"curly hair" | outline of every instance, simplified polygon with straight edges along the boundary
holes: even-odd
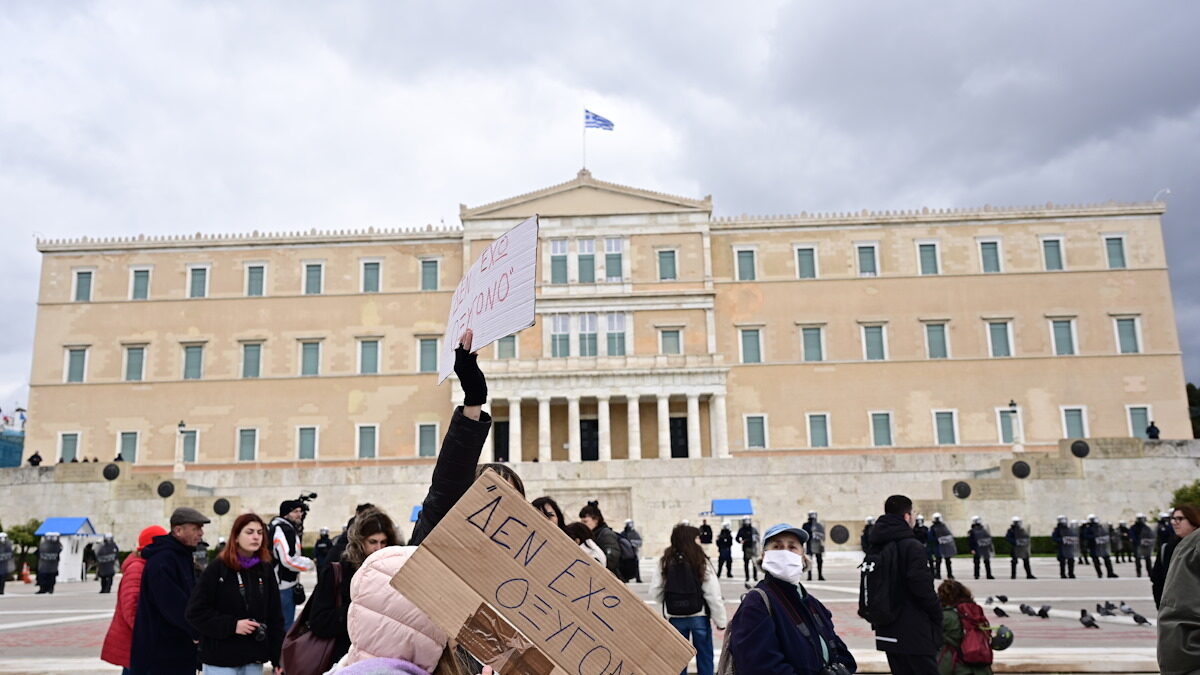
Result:
[[[937,596],[942,607],[954,607],[965,602],[974,602],[973,596],[971,592],[966,586],[955,580],[947,579],[941,583],[937,589]]]
[[[384,546],[393,546],[399,544],[399,538],[392,520],[389,516],[380,509],[372,507],[364,510],[356,515],[354,521],[347,534],[347,545],[343,555],[344,560],[356,566],[360,566],[368,555],[365,551],[366,540],[372,535],[383,533],[387,540]]]

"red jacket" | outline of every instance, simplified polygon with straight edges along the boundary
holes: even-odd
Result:
[[[118,590],[118,596],[113,618],[103,644],[101,655],[103,661],[126,668],[130,667],[133,626],[137,610],[143,569],[146,562],[144,558],[131,554],[126,558],[121,567],[122,576]]]

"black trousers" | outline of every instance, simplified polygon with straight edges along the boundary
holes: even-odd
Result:
[[[718,578],[720,578],[722,568],[726,569],[726,574],[727,578],[732,578],[732,561],[731,557],[719,557],[718,562]]]
[[[5,586],[8,575],[0,575],[0,595],[4,595]]]
[[[940,570],[940,565],[944,560],[947,578],[954,579],[953,575],[950,558],[936,557],[934,564],[934,578],[941,579]]]
[[[1147,574],[1148,576],[1151,569],[1151,560],[1150,556],[1145,556],[1144,558],[1140,557],[1135,557],[1134,559],[1137,575],[1140,578],[1142,574],[1142,564],[1144,560]],[[0,586],[0,590],[2,590],[2,586]]]
[[[977,553],[973,555],[974,573],[974,577],[979,580],[980,567],[981,559],[986,571],[986,577],[989,579],[993,578],[991,566],[991,560],[990,556],[984,557]]]
[[[918,655],[896,654],[886,652],[888,664],[893,675],[937,675],[939,671],[935,657],[931,655]]]
[[[1112,559],[1108,556],[1103,556],[1093,555],[1091,558],[1098,578],[1103,578],[1100,561],[1102,557],[1109,577],[1116,577],[1112,564]]]
[[[1031,570],[1030,559],[1026,557],[1024,558],[1019,558],[1013,557],[1011,560],[1011,578],[1016,579],[1018,560],[1023,560],[1025,573],[1028,580],[1029,579],[1034,578]]]
[[[751,579],[751,574],[753,574],[753,578],[756,582],[758,580],[757,569],[757,565],[752,561],[752,557],[744,557],[744,566],[745,580],[748,581]]]
[[[110,575],[111,576],[102,576],[98,577],[101,584],[101,588],[100,593],[110,593],[112,587],[114,576]]]
[[[1062,558],[1060,557],[1058,560],[1060,568],[1060,578],[1075,578],[1075,566],[1076,562],[1074,557]]]
[[[818,576],[819,580],[824,580],[823,573],[823,553],[817,553],[812,555],[815,559]],[[812,568],[810,567],[807,578],[810,582],[812,579]]]
[[[47,593],[52,594],[56,583],[57,573],[37,573],[37,584],[39,587],[39,593]]]

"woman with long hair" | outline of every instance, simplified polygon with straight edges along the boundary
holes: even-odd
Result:
[[[988,665],[964,663],[961,654],[965,632],[963,620],[964,615],[986,625],[982,609],[974,600],[972,593],[964,584],[952,579],[947,579],[937,587],[937,596],[942,609],[942,629],[943,643],[937,655],[939,675],[991,675],[993,669]]]
[[[562,510],[554,499],[548,496],[544,496],[533,500],[532,505],[548,520],[555,523],[560,530],[565,530],[566,524]]]
[[[1200,509],[1194,505],[1182,504],[1173,508],[1170,522],[1174,533],[1171,556],[1162,591],[1158,617],[1158,658],[1162,673],[1193,672],[1200,660],[1200,606],[1197,600],[1200,596],[1200,533]]]
[[[690,639],[696,649],[697,672],[701,675],[710,675],[714,672],[712,628],[710,622],[715,623],[718,630],[725,630],[727,616],[717,572],[699,544],[700,532],[698,528],[682,524],[676,526],[671,533],[670,544],[656,566],[650,589],[650,597],[659,602],[668,621],[686,638]]]
[[[283,616],[277,582],[271,565],[272,561],[265,523],[257,514],[249,513],[236,518],[229,534],[229,543],[217,558],[206,567],[195,587],[186,611],[186,619],[201,635],[199,654],[205,675],[261,675],[264,663],[269,661],[278,669],[283,638]]]

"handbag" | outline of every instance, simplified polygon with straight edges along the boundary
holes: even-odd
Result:
[[[301,583],[297,582],[292,588],[293,594],[293,603],[297,606],[304,604],[306,597],[305,589]]]
[[[322,638],[312,633],[309,623],[311,605],[305,604],[301,613],[285,637],[281,649],[281,670],[288,675],[319,675],[328,671],[332,666],[336,638]],[[342,605],[341,587],[343,576],[342,564],[338,563],[331,563],[334,573],[335,605],[339,610]]]

